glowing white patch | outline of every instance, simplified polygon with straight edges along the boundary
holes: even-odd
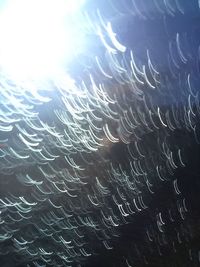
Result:
[[[32,78],[50,76],[57,71],[71,54],[74,47],[74,42],[78,40],[71,20],[72,13],[78,10],[83,1],[84,0],[9,0],[6,3],[0,14],[0,34],[1,38],[0,45],[0,68],[16,79],[24,78]]]

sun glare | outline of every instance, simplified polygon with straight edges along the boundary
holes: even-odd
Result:
[[[70,55],[77,37],[75,33],[74,34],[73,24],[70,19],[80,8],[83,3],[82,0],[77,1],[61,0],[11,0],[6,2],[0,13],[0,35],[1,39],[0,46],[0,65],[1,69],[10,75],[17,78],[25,78],[42,77],[51,75],[58,70]]]

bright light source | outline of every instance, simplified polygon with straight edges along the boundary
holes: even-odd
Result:
[[[0,14],[0,67],[10,75],[18,79],[23,78],[31,78],[49,76],[58,70],[67,59],[75,48],[75,44],[78,37],[74,30],[73,25],[70,19],[74,13],[78,10],[83,2],[83,0],[7,0]]]

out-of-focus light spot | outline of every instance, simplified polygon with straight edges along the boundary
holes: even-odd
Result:
[[[73,27],[73,21],[71,18],[76,14],[85,0],[8,0],[5,3],[0,12],[0,35],[1,39],[0,44],[0,68],[13,77],[18,79],[23,78],[39,78],[52,75],[58,71],[70,56],[77,45],[74,45],[79,42],[78,35]]]
[[[81,8],[82,5],[84,4],[85,0],[67,0],[66,2],[66,6],[67,12],[72,14]]]

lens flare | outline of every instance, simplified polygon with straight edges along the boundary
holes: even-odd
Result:
[[[0,13],[0,34],[1,38],[0,47],[0,68],[10,75],[16,78],[28,78],[50,76],[60,68],[61,68],[63,63],[66,62],[75,47],[75,43],[78,43],[73,25],[72,18],[74,15],[80,8],[83,3],[82,0],[77,1],[61,0],[41,0],[17,0],[15,1],[6,1]]]

